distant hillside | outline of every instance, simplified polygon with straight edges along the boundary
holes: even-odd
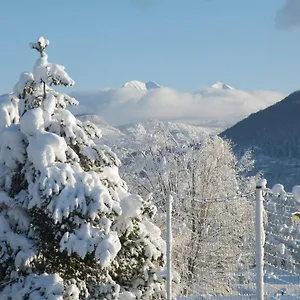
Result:
[[[76,115],[82,121],[91,121],[101,130],[102,136],[102,142],[115,149],[119,148],[135,146],[139,144],[146,144],[156,136],[163,135],[163,136],[168,135],[172,136],[174,140],[179,143],[189,143],[192,141],[198,141],[210,135],[217,135],[221,130],[223,123],[207,123],[199,125],[193,125],[176,122],[164,122],[153,119],[138,123],[132,123],[116,127],[114,127],[106,123],[102,118],[97,115],[90,114]]]
[[[126,124],[117,128],[124,134],[126,134],[131,141],[135,140],[138,141],[148,141],[155,136],[168,134],[172,136],[178,143],[189,143],[192,141],[198,141],[210,135],[214,135],[220,132],[220,127],[217,126],[193,125],[176,122],[177,121],[171,122],[165,121],[165,122],[153,119],[142,122]]]
[[[251,115],[230,128],[221,133],[220,136],[231,139],[233,143],[243,148],[248,148],[257,149],[259,152],[272,157],[289,157],[300,158],[300,91],[296,91],[285,98],[281,101],[265,109]]]

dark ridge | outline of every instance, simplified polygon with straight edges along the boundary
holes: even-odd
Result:
[[[230,139],[234,144],[241,148],[247,148],[258,149],[263,154],[275,157],[294,157],[300,158],[300,91],[296,91],[277,103],[265,109],[251,115],[220,134],[220,136]]]

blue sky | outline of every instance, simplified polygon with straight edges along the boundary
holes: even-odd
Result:
[[[278,15],[284,6],[299,0],[106,0],[71,1],[67,0],[38,1],[34,0],[27,1],[11,0],[2,2],[0,23],[1,33],[0,62],[0,92],[10,92],[21,71],[30,71],[37,56],[35,52],[29,49],[28,44],[42,34],[50,40],[49,60],[63,65],[76,82],[75,90],[86,90],[120,86],[127,81],[135,79],[143,81],[153,80],[163,85],[175,88],[181,91],[192,91],[209,86],[219,80],[240,89],[252,90],[256,89],[275,90],[287,93],[300,88],[300,31],[296,28],[300,23],[295,14],[295,7],[287,7],[278,22]],[[300,6],[294,3],[299,9],[296,15],[300,15]]]

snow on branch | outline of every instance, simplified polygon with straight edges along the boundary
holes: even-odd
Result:
[[[38,38],[37,42],[32,42],[29,44],[30,48],[35,49],[39,52],[41,53],[44,52],[45,49],[49,46],[50,42],[49,40],[44,38],[44,36],[43,38],[42,36]]]
[[[66,109],[68,104],[79,104],[74,98],[53,89],[55,85],[72,86],[74,82],[61,65],[48,62],[48,57],[44,50],[49,46],[49,41],[42,37],[29,46],[41,54],[34,66],[32,73],[22,73],[12,95],[0,101],[0,143],[0,299],[17,298],[44,299],[46,294],[48,299],[158,299],[164,298],[164,279],[159,275],[163,272],[165,247],[160,231],[150,220],[148,204],[128,192],[126,184],[119,175],[120,160],[110,148],[100,143],[101,131],[91,122],[82,122]]]

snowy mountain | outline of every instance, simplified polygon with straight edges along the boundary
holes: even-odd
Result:
[[[121,87],[124,88],[133,88],[142,91],[147,91],[153,89],[160,88],[160,85],[152,81],[144,82],[146,83],[135,80],[127,82]]]
[[[224,129],[223,124],[210,122],[196,125],[184,124],[184,123],[154,120],[154,119],[136,123],[132,123],[115,127],[108,124],[104,121],[99,116],[90,114],[91,115],[84,115],[76,116],[82,121],[89,121],[94,123],[101,131],[102,136],[101,141],[110,147],[115,151],[119,153],[123,148],[132,149],[137,149],[137,147],[146,146],[154,139],[160,139],[170,138],[178,144],[187,144],[196,141],[200,141],[209,136],[218,134],[220,132]]]
[[[220,82],[216,82],[216,83],[212,85],[212,88],[217,89],[230,90],[234,90],[234,88],[224,83]]]
[[[244,91],[233,88],[226,84],[218,82],[211,87],[194,92],[180,92],[174,89],[166,87],[161,87],[154,82],[129,81],[120,88],[103,89],[94,91],[84,91],[71,93],[81,104],[71,111],[76,114],[97,114],[109,124],[120,125],[131,123],[143,122],[149,119],[158,119],[162,121],[168,121],[183,120],[183,123],[190,123],[191,119],[195,123],[211,121],[224,121],[233,124],[252,113],[265,108],[283,98],[281,93],[270,91]]]
[[[118,129],[106,123],[100,116],[92,114],[83,115],[77,115],[77,117],[82,121],[89,121],[96,125],[100,130],[101,128],[101,133],[103,137],[110,137],[108,138],[118,137],[118,138],[124,134]]]
[[[177,142],[181,143],[185,143],[190,142],[194,140],[198,141],[209,135],[214,135],[220,132],[220,127],[198,126],[175,122],[154,120],[146,120],[148,121],[138,123],[134,123],[123,125],[118,127],[122,133],[127,135],[130,140],[136,139],[141,141],[159,134],[170,134]]]

